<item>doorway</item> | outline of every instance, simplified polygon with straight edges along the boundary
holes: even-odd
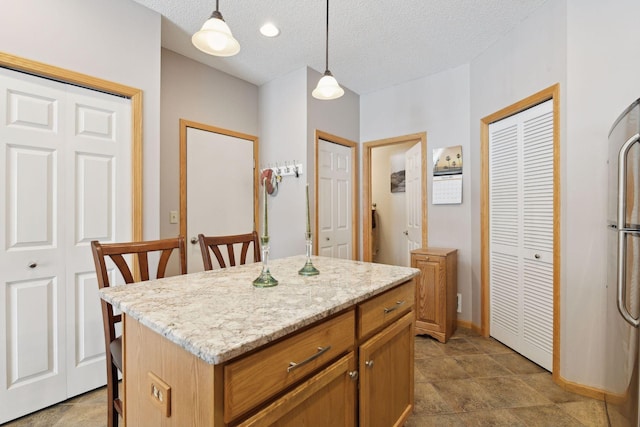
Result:
[[[315,254],[325,256],[356,260],[358,256],[357,233],[358,228],[357,215],[357,143],[316,129],[315,137],[315,234],[317,238],[313,240]]]
[[[190,273],[204,270],[202,258],[197,236],[201,233],[208,236],[245,234],[257,230],[258,206],[258,172],[255,166],[258,162],[258,141],[257,137],[186,120],[180,120],[180,232],[187,240],[187,271]]]
[[[397,262],[409,265],[409,252],[413,247],[427,247],[427,218],[426,151],[426,132],[380,140],[372,141],[363,144],[363,177],[364,181],[363,196],[363,261],[376,262],[374,258],[376,250],[373,246],[378,245],[378,258],[382,250],[379,246],[380,232],[383,224],[388,224],[392,234],[389,238],[393,240],[394,246],[403,248],[400,254],[396,254]],[[402,166],[403,176],[409,176],[409,181],[405,181],[405,191],[410,190],[404,203],[413,199],[413,203],[395,211],[391,208],[383,215],[373,195],[379,192],[374,187],[377,183],[384,182],[383,187],[380,191],[388,193],[395,191],[391,187],[390,181],[395,179],[390,175],[396,172],[391,164],[394,160],[389,157],[389,167],[382,170],[374,169],[375,152],[388,152],[402,155],[397,157],[397,161],[405,165],[405,153],[410,153],[413,146],[417,152],[417,157],[414,161],[407,159],[408,173]],[[393,233],[393,227],[398,227],[397,233]],[[415,163],[415,167],[411,166],[411,162]],[[416,196],[411,196],[413,190]]]
[[[482,165],[481,202],[481,298],[482,332],[484,336],[494,335],[502,324],[521,342],[526,342],[522,353],[551,371],[555,381],[559,379],[560,344],[559,339],[560,252],[559,229],[560,219],[559,174],[559,85],[555,85],[480,120]],[[545,350],[548,358],[541,363],[525,353],[528,345]],[[538,300],[544,293],[548,306],[548,321],[544,334],[539,328],[539,319],[547,317]]]

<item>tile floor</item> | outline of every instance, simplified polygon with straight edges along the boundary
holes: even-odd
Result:
[[[493,339],[486,339],[466,329],[459,329],[453,337],[444,345],[426,336],[415,337],[415,409],[404,427],[451,426],[599,426],[608,426],[605,409],[602,402],[566,392],[553,383],[549,373]],[[11,427],[31,426],[36,427],[102,427],[106,425],[106,391],[101,388],[45,409],[5,425]]]

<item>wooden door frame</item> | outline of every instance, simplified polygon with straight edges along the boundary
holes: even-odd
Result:
[[[67,83],[131,99],[131,120],[132,132],[131,136],[132,188],[132,241],[139,241],[143,239],[142,172],[143,165],[142,156],[142,90],[65,69],[2,52],[0,52],[0,66],[6,68],[31,74],[41,77],[52,79],[63,83]]]
[[[480,139],[481,149],[481,289],[481,334],[487,338],[490,332],[489,245],[489,130],[490,124],[521,112],[529,108],[549,100],[553,100],[553,130],[554,134],[553,141],[554,170],[553,177],[554,190],[553,199],[553,245],[553,335],[552,376],[555,381],[559,381],[560,357],[560,98],[560,88],[558,83],[481,119]]]
[[[258,204],[259,169],[255,166],[259,164],[258,158],[259,154],[258,147],[258,137],[251,135],[200,123],[180,118],[179,123],[180,129],[179,133],[180,157],[179,161],[180,179],[180,234],[188,239],[187,232],[187,133],[187,129],[191,128],[251,141],[253,145],[253,168],[254,174],[253,183],[254,213],[253,211],[254,230],[258,230],[259,225]]]
[[[371,243],[371,234],[372,228],[370,209],[372,196],[371,191],[371,164],[372,150],[379,147],[403,144],[408,142],[417,141],[421,144],[421,204],[423,208],[421,209],[422,233],[422,247],[427,247],[428,243],[427,202],[427,139],[426,132],[412,134],[379,140],[370,141],[363,144],[363,181],[364,179],[363,194],[363,261],[372,262]]]
[[[358,144],[353,141],[316,129],[314,139],[315,174],[314,179],[314,230],[314,234],[317,238],[319,232],[318,209],[318,205],[319,169],[318,165],[319,157],[319,141],[320,139],[349,148],[352,160],[351,164],[352,194],[352,260],[358,260],[358,241],[357,237],[358,229],[358,200],[357,196],[358,192]],[[318,239],[313,239],[313,253],[318,255]]]

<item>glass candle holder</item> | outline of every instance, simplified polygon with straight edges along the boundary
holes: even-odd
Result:
[[[272,276],[270,272],[268,263],[269,253],[269,236],[261,236],[262,264],[263,264],[261,274],[253,281],[253,285],[260,288],[271,287],[278,285],[278,281]]]
[[[318,269],[316,269],[311,260],[312,246],[312,236],[310,232],[305,233],[306,243],[306,262],[302,269],[299,270],[299,275],[308,276],[314,276],[320,273]]]

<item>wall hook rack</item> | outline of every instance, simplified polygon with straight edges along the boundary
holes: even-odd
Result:
[[[303,172],[303,166],[301,163],[297,163],[293,162],[284,162],[284,165],[280,165],[280,164],[276,162],[275,166],[269,165],[265,168],[261,170],[261,173],[267,169],[271,169],[275,175],[279,178],[289,176],[295,176],[297,179]]]

